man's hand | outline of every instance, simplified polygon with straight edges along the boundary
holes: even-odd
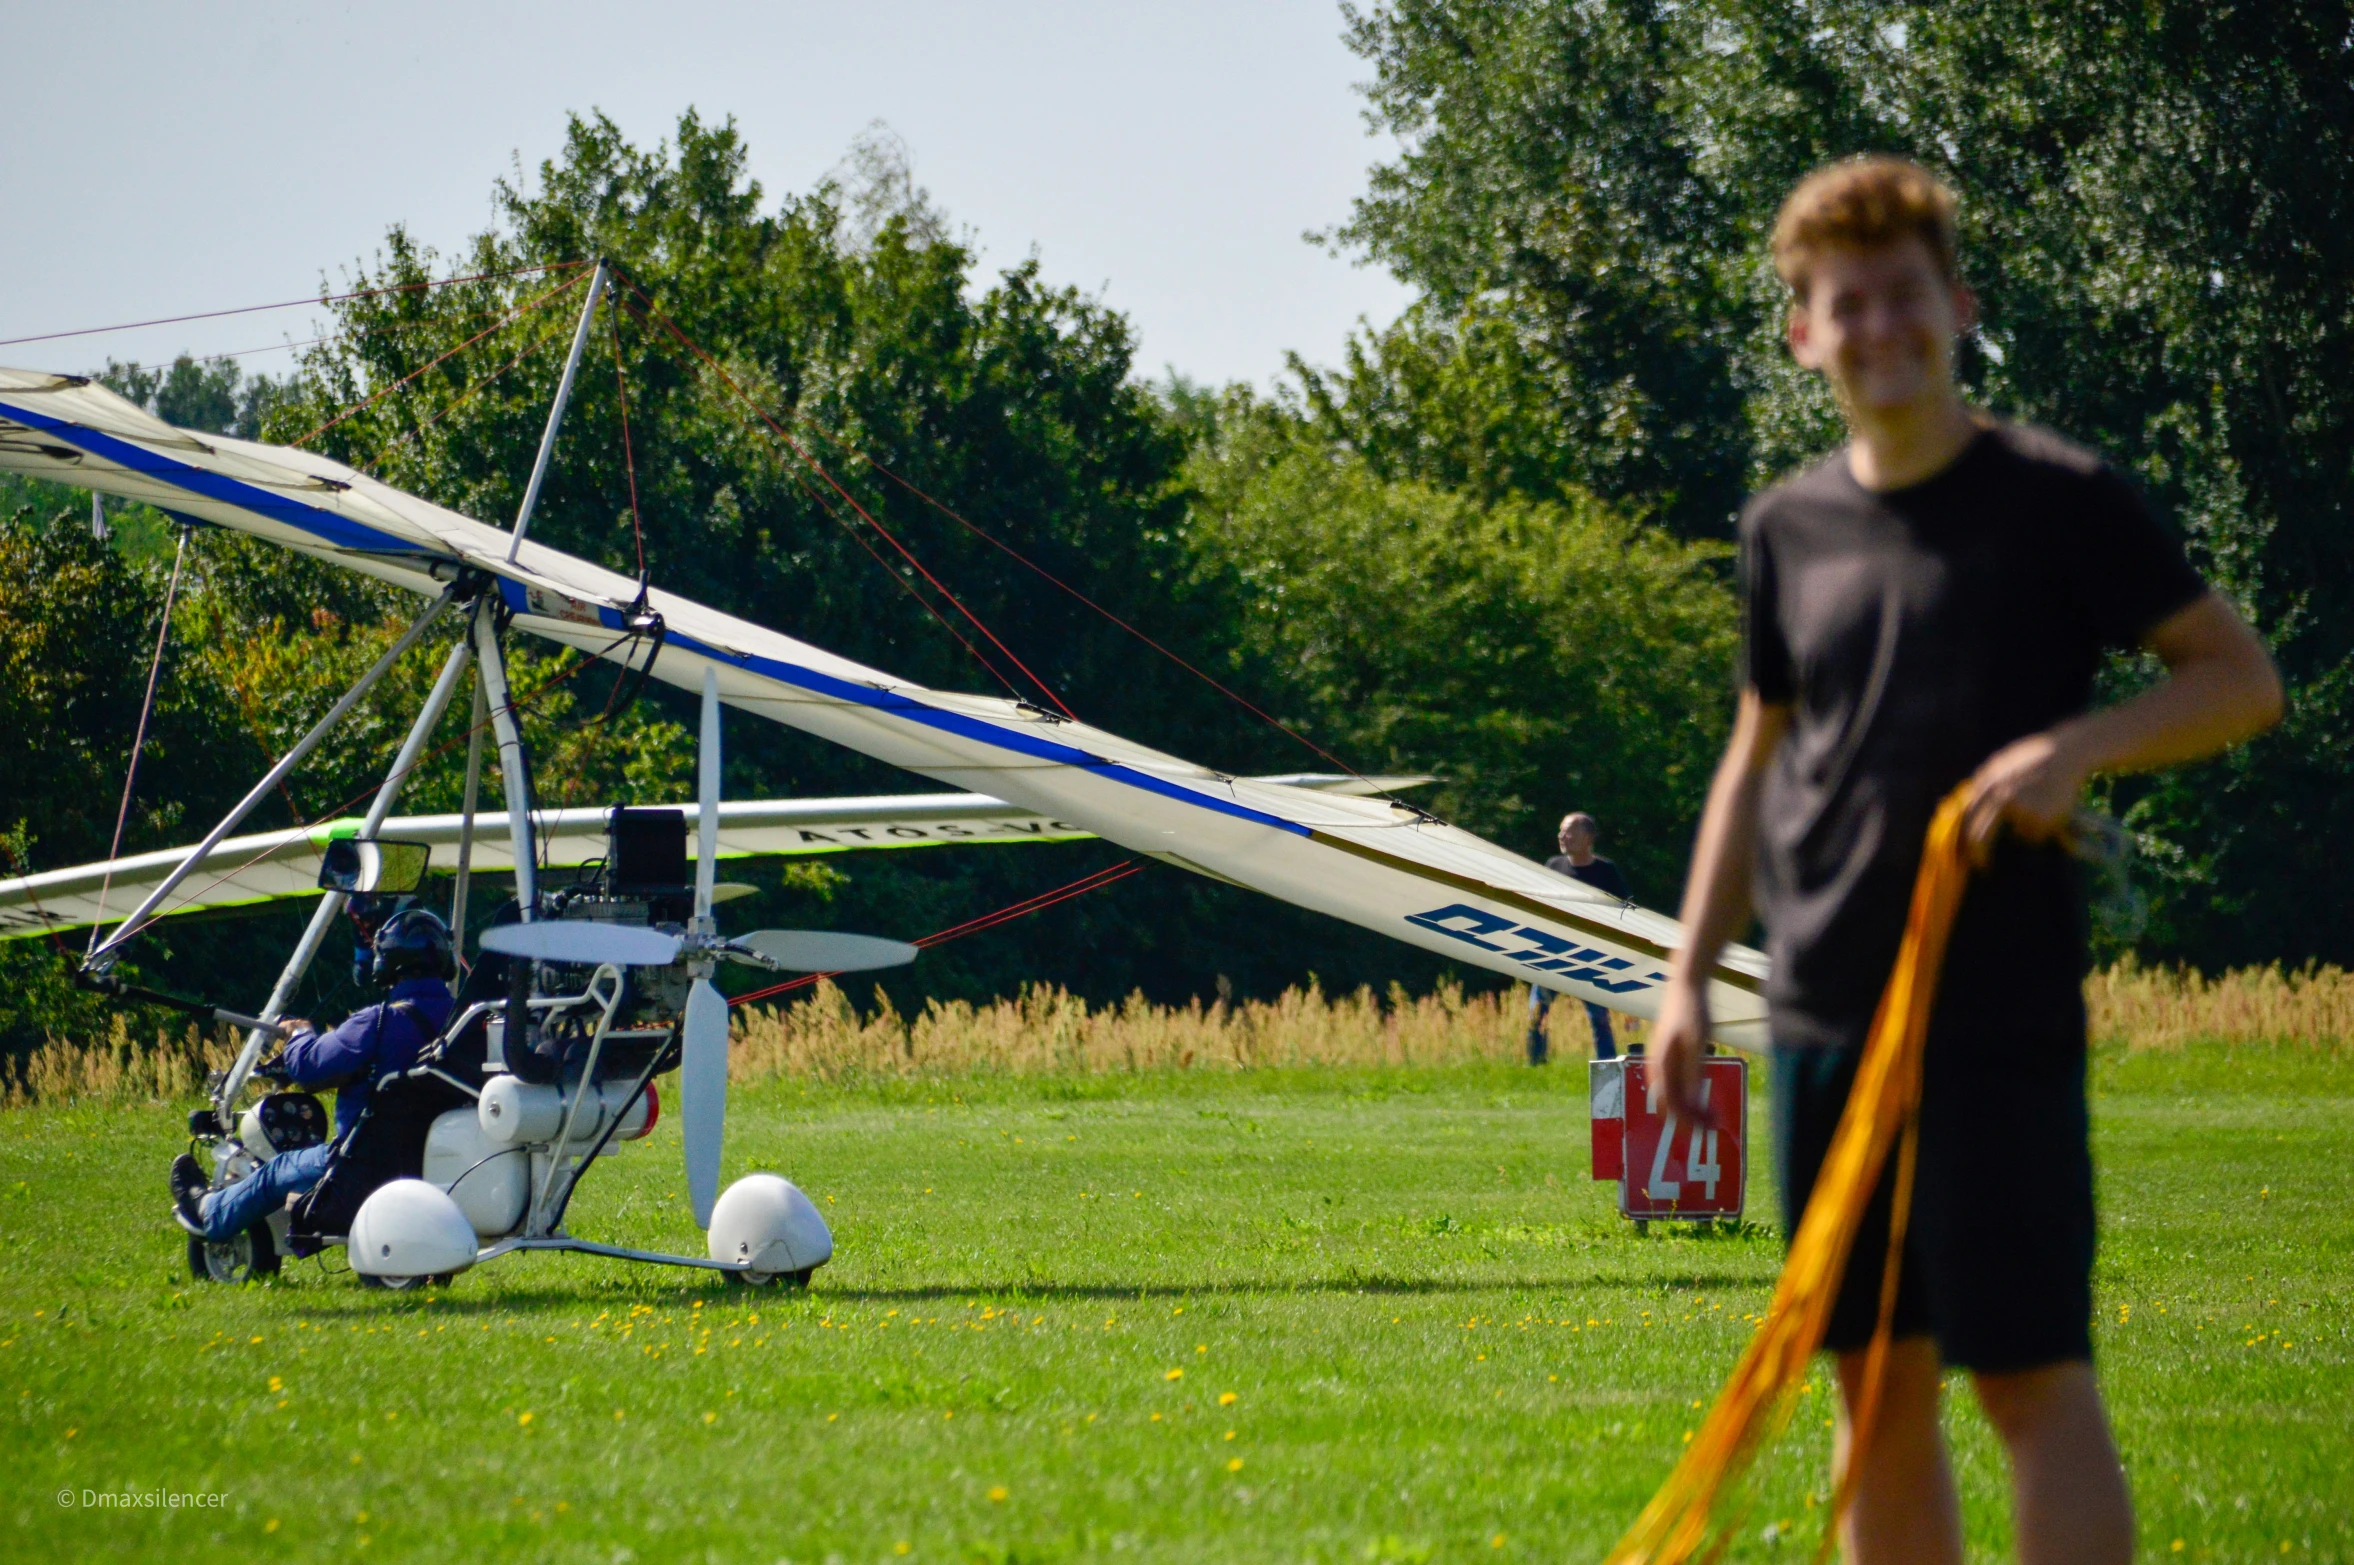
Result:
[[[1700,1101],[1702,1063],[1711,1026],[1704,980],[1694,982],[1677,976],[1663,989],[1660,1013],[1650,1032],[1647,1050],[1655,1109],[1663,1098],[1668,1110],[1686,1123],[1697,1123],[1707,1118]]]
[[[1994,753],[1978,769],[1973,778],[1974,791],[1965,819],[1965,840],[1974,862],[1984,865],[2000,832],[2006,825],[2028,841],[2047,841],[2060,833],[2068,823],[2091,769],[2079,751],[2058,733],[2046,732],[2020,739]]]

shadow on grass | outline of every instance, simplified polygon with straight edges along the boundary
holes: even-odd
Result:
[[[302,1302],[298,1317],[322,1323],[423,1316],[472,1318],[505,1315],[521,1317],[575,1311],[595,1304],[643,1302],[653,1292],[680,1298],[721,1296],[771,1308],[805,1301],[812,1307],[960,1299],[1111,1302],[1216,1297],[1252,1298],[1306,1295],[1436,1297],[1521,1292],[1566,1293],[1647,1285],[1685,1293],[1756,1288],[1758,1277],[1736,1273],[1691,1273],[1642,1281],[1573,1276],[1443,1279],[1360,1275],[1296,1280],[1246,1279],[1188,1283],[977,1280],[880,1287],[755,1288],[714,1276],[671,1279],[650,1271],[643,1276],[585,1279],[575,1286],[527,1286],[490,1292],[381,1293],[350,1282],[348,1292]],[[329,1284],[348,1280],[348,1273],[330,1273],[315,1280]]]

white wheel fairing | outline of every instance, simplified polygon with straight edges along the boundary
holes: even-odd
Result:
[[[382,1186],[365,1200],[354,1220],[345,1246],[352,1269],[368,1277],[409,1279],[464,1271],[474,1264],[477,1253],[475,1228],[450,1194],[422,1179],[399,1179]]]
[[[755,1173],[732,1183],[716,1202],[709,1229],[709,1255],[714,1262],[743,1267],[763,1278],[811,1271],[831,1260],[834,1244],[827,1224],[808,1197],[789,1181],[773,1174]]]

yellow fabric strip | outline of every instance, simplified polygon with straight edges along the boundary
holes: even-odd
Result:
[[[1782,1425],[1819,1345],[1867,1203],[1892,1148],[1905,1137],[1904,1173],[1909,1176],[1925,1036],[1951,926],[1970,872],[1960,830],[1971,787],[1966,783],[1942,801],[1929,830],[1900,949],[1865,1044],[1853,1086],[1764,1320],[1674,1470],[1608,1558],[1610,1565],[1674,1565],[1723,1548],[1716,1517],[1719,1502]],[[1859,1413],[1857,1447],[1866,1440],[1877,1400],[1878,1367],[1885,1361],[1910,1177],[1893,1218],[1891,1252],[1883,1269],[1881,1310]],[[1843,1478],[1831,1520],[1834,1531],[1850,1490]]]

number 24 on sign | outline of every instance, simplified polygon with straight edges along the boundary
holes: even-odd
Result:
[[[1661,1104],[1652,1104],[1647,1062],[1638,1058],[1592,1062],[1593,1177],[1619,1181],[1621,1214],[1636,1219],[1738,1217],[1744,1209],[1745,1183],[1746,1061],[1719,1056],[1704,1060],[1701,1100],[1706,1114],[1701,1122],[1687,1124]]]

